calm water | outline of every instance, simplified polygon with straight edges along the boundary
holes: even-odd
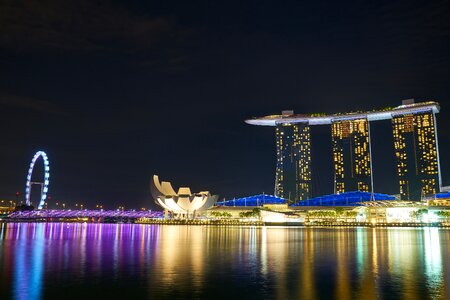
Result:
[[[377,229],[369,228],[232,227],[171,226],[114,224],[51,224],[0,224],[0,299],[91,299],[200,298],[219,299],[266,298],[289,299],[369,299],[378,298],[401,299],[450,299],[450,272],[450,230],[431,228],[418,229],[408,228]]]

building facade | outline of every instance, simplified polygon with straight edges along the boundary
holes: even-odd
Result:
[[[436,121],[434,112],[431,109],[413,114],[407,114],[393,115],[392,121],[394,142],[395,155],[397,160],[397,172],[399,183],[399,191],[401,199],[410,200],[419,200],[434,195],[440,191],[441,181],[440,174],[439,158],[436,131]]]
[[[308,123],[300,122],[302,123],[281,123],[276,126],[276,142],[277,160],[275,186],[275,195],[279,197],[287,199],[292,203],[297,203],[298,201],[307,199],[311,197],[311,153],[310,130]]]
[[[345,120],[334,120],[331,125],[332,133],[333,160],[335,173],[334,190],[336,194],[353,191],[372,192],[372,178],[371,155],[369,123],[366,117],[361,119]]]
[[[370,122],[382,120],[392,120],[394,145],[395,149],[394,153],[397,159],[397,172],[399,180],[399,193],[402,199],[419,200],[439,192],[441,185],[436,119],[435,114],[439,112],[440,108],[439,104],[433,101],[416,103],[412,99],[403,101],[402,105],[396,107],[364,112],[356,112],[333,114],[295,114],[291,111],[284,112],[280,115],[272,115],[246,120],[247,124],[262,126],[275,126],[277,139],[277,162],[275,186],[275,195],[288,199],[294,202],[311,197],[311,155],[310,126],[321,125],[331,125],[334,172],[334,187],[335,193],[340,193],[356,191],[373,193],[373,181],[370,127]]]

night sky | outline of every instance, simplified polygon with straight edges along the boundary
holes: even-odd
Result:
[[[330,1],[286,2],[272,1],[168,1],[38,1],[0,0],[0,199],[14,200],[16,190],[23,193],[29,161],[37,150],[47,151],[51,167],[50,192],[53,202],[83,203],[89,207],[101,202],[106,207],[155,207],[149,192],[149,181],[153,173],[178,185],[190,186],[193,191],[208,190],[227,198],[273,192],[275,167],[275,137],[273,128],[251,126],[244,123],[244,119],[293,109],[296,113],[337,112],[399,106],[403,99],[414,98],[418,101],[435,100],[441,104],[441,113],[437,115],[443,184],[450,184],[450,1],[445,1]],[[372,123],[375,188],[377,192],[397,193],[391,127],[389,120]],[[331,139],[329,126],[320,126],[312,130],[314,193],[332,193]]]

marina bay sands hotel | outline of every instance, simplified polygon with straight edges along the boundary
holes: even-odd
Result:
[[[435,102],[414,103],[414,100],[404,100],[401,106],[381,110],[364,112],[354,112],[330,115],[320,114],[295,114],[291,111],[283,111],[281,115],[273,115],[246,120],[249,125],[275,126],[277,159],[275,187],[275,195],[295,202],[312,198],[311,177],[311,147],[310,126],[319,125],[330,125],[331,129],[334,171],[334,189],[336,194],[353,191],[373,192],[372,160],[371,149],[372,138],[370,132],[370,121],[391,120],[395,155],[397,163],[398,189],[401,199],[418,200],[438,193],[442,185],[439,160],[436,119],[435,115],[440,109],[439,104]]]

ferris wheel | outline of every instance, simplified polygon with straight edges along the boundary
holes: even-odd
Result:
[[[41,194],[40,201],[37,208],[40,209],[44,206],[47,195],[49,182],[50,170],[48,158],[45,152],[39,150],[34,156],[30,164],[27,177],[25,195],[26,205],[29,206],[31,205],[30,199],[31,189],[32,185],[41,185]],[[39,157],[42,157],[44,161],[44,177],[42,182],[32,181],[31,182],[34,166],[36,162]]]

